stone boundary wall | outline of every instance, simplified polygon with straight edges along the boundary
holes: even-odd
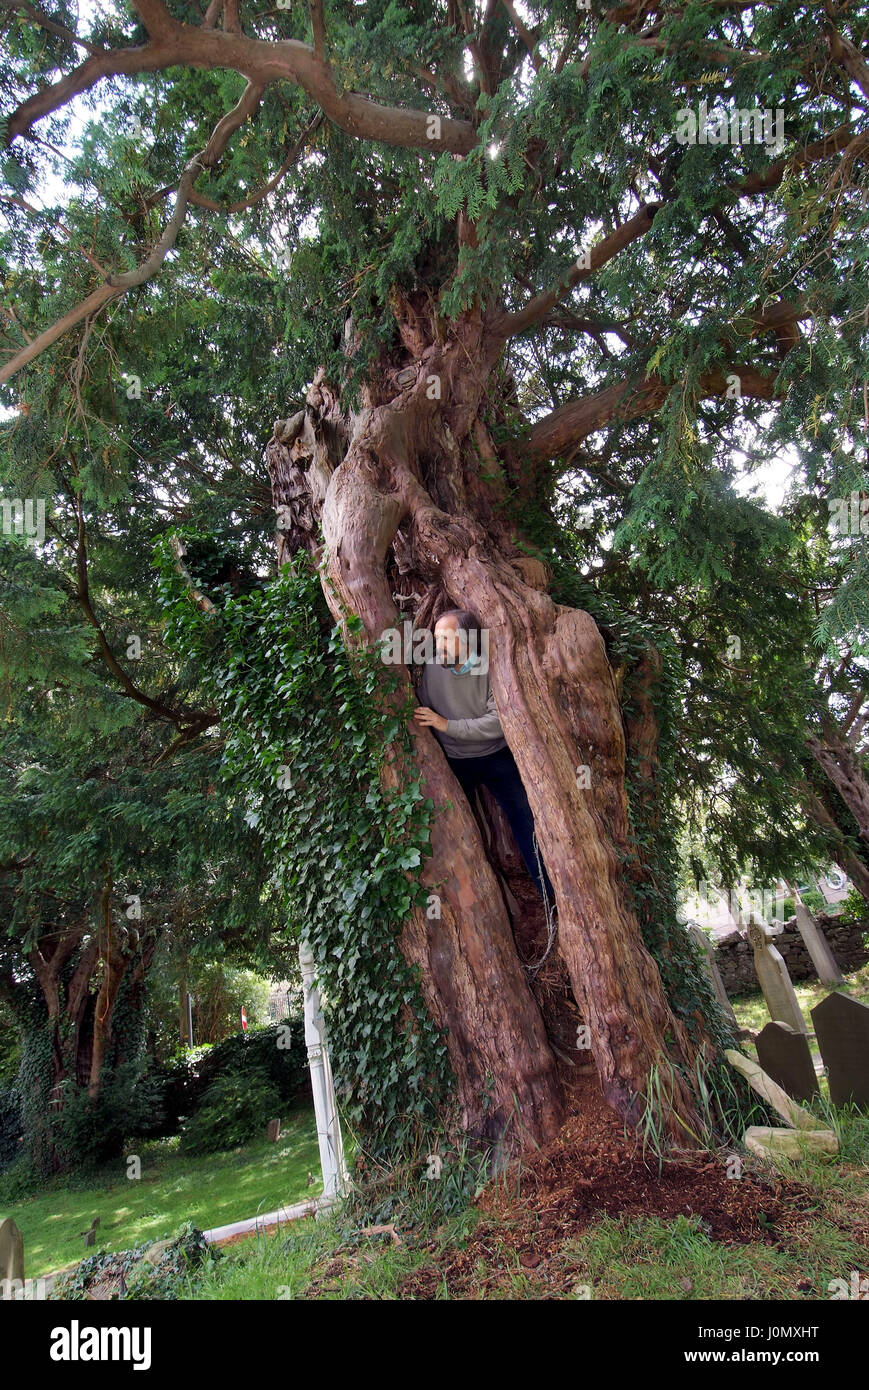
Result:
[[[869,945],[863,945],[865,937],[869,942],[869,919],[854,921],[819,913],[814,918],[829,944],[836,961],[844,973],[852,972],[869,960]],[[753,953],[746,936],[734,929],[727,937],[721,937],[716,944],[715,957],[728,995],[733,996],[759,989],[753,963]],[[782,954],[793,981],[818,977],[797,927],[795,917],[784,922],[784,930],[772,938],[772,943]]]

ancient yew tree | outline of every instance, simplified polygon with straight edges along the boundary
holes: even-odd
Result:
[[[862,485],[855,444],[862,418],[867,63],[858,6],[734,0],[606,5],[485,3],[301,4],[136,0],[77,30],[65,8],[9,5],[6,34],[14,99],[5,106],[8,300],[1,373],[30,415],[62,385],[73,413],[83,380],[95,389],[91,355],[114,343],[116,381],[150,383],[128,349],[143,319],[172,312],[156,284],[203,305],[189,351],[151,375],[152,399],[184,412],[185,373],[211,371],[231,431],[234,371],[247,404],[260,376],[262,419],[281,416],[266,450],[281,565],[304,551],[319,564],[325,597],[351,644],[371,645],[407,619],[424,629],[448,606],[475,610],[489,634],[492,685],[505,734],[526,788],[559,909],[554,943],[497,806],[469,807],[432,733],[414,730],[416,767],[437,811],[421,879],[439,893],[439,916],[415,906],[401,929],[401,954],[419,968],[426,1008],[445,1036],[468,1131],[541,1142],[561,1125],[583,1026],[606,1099],[633,1125],[657,1096],[661,1125],[676,1139],[708,1130],[698,1077],[714,1058],[723,1029],[674,917],[667,878],[672,788],[659,745],[679,700],[666,633],[746,562],[758,581],[778,541],[732,489],[739,455],[798,447],[812,526],[826,495]],[[31,192],[64,142],[79,190],[60,217],[34,209]],[[84,135],[64,123],[86,94],[99,105]],[[242,305],[257,307],[255,337],[228,329]],[[735,655],[725,623],[715,660],[742,671]],[[224,457],[223,424],[215,424],[214,459]],[[762,635],[744,661],[762,660]]]

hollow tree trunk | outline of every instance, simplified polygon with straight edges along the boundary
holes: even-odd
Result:
[[[277,426],[267,453],[280,524],[279,563],[303,545],[318,557],[329,608],[343,625],[342,606],[360,617],[368,643],[399,625],[409,605],[417,628],[428,626],[447,607],[470,607],[488,630],[491,680],[503,731],[516,760],[533,811],[540,850],[556,891],[559,951],[578,1013],[590,1029],[591,1051],[607,1101],[632,1124],[640,1118],[652,1070],[659,1068],[668,1102],[660,1121],[669,1135],[701,1134],[694,1094],[674,1063],[692,1073],[696,1048],[668,1005],[657,966],[645,947],[626,887],[624,861],[632,855],[625,785],[625,735],[615,684],[600,632],[589,614],[554,603],[546,593],[548,567],[524,550],[502,511],[509,485],[530,486],[515,456],[498,453],[484,418],[489,393],[509,389],[496,367],[500,346],[487,341],[481,318],[471,313],[440,337],[422,299],[397,303],[403,352],[370,375],[359,414],[344,413],[337,391],[318,373],[303,410]],[[424,868],[425,884],[441,882],[442,918],[431,922],[418,909],[403,930],[402,951],[422,972],[426,1002],[437,1024],[445,1027],[469,1132],[490,1135],[508,1130],[517,1106],[523,1122],[507,1140],[516,1146],[549,1138],[565,1114],[559,1074],[540,1007],[521,965],[505,901],[485,852],[477,823],[431,731],[411,726],[425,791],[439,809],[432,831],[432,853]],[[495,1077],[495,1104],[484,1115],[479,1086],[488,1071]],[[317,550],[316,519],[321,519],[326,552]],[[398,773],[388,762],[385,777],[395,783]]]

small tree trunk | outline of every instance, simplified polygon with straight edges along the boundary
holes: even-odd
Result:
[[[810,752],[855,819],[861,838],[869,845],[869,782],[860,759],[850,742],[837,731],[830,721],[826,721],[822,738],[809,737],[806,742]]]
[[[50,1081],[46,1093],[39,1152],[35,1157],[45,1171],[62,1172],[66,1163],[56,1145],[56,1123],[62,1109],[64,1085],[70,1079],[94,1097],[99,1094],[100,1076],[111,1036],[112,1013],[129,963],[121,951],[112,928],[103,975],[98,978],[103,962],[99,938],[93,938],[82,947],[85,926],[71,927],[57,923],[55,930],[46,932],[28,956],[44,1000],[45,1022],[51,1041]],[[64,982],[65,968],[78,951],[78,959],[68,981]],[[22,1020],[26,1035],[34,1021]],[[105,889],[100,902],[105,912]]]
[[[99,913],[104,942],[102,958],[102,977],[94,1006],[91,1057],[88,1091],[89,1096],[94,1099],[100,1094],[101,1078],[108,1042],[111,1035],[113,1013],[126,967],[126,963],[112,919],[111,911],[112,883],[109,877],[101,894]]]

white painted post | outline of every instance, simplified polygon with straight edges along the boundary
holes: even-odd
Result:
[[[298,947],[303,984],[305,1034],[311,1078],[323,1181],[323,1196],[328,1198],[345,1195],[349,1183],[325,1035],[325,1026],[314,971],[314,957],[308,942],[302,941]]]

